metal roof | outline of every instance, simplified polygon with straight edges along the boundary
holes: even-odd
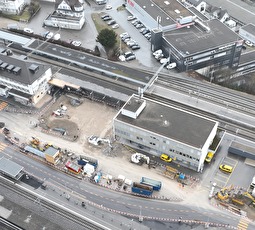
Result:
[[[5,40],[11,41],[19,44],[24,45],[28,43],[31,39],[29,38],[27,38],[23,36],[16,35],[13,33],[8,32],[0,30],[0,39]]]
[[[0,171],[4,174],[16,179],[18,179],[19,174],[20,175],[22,174],[20,174],[24,167],[10,160],[3,157],[0,160]]]

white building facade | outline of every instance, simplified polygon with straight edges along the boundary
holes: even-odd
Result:
[[[56,10],[51,14],[44,20],[44,24],[45,26],[49,26],[68,29],[79,30],[82,28],[85,23],[84,4],[83,0],[61,0],[60,2],[56,1]]]

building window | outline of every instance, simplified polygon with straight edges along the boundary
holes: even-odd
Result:
[[[144,139],[142,138],[137,136],[136,139],[137,137],[137,139],[142,141]]]

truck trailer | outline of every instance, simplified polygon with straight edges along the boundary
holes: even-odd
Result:
[[[159,181],[144,177],[142,177],[140,183],[145,185],[152,186],[153,188],[153,190],[158,191],[161,189],[162,183]]]
[[[151,196],[153,192],[153,190],[152,186],[145,185],[135,182],[134,182],[131,189],[133,193],[142,195],[147,196]]]

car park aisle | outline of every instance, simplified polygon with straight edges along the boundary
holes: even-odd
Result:
[[[121,10],[117,11],[117,7],[121,6],[123,2],[119,0],[117,1],[109,1],[109,4],[113,5],[111,10],[105,10],[105,13],[109,14],[120,26],[120,33],[127,32],[131,37],[131,39],[135,40],[141,48],[134,51],[134,52],[139,63],[146,67],[151,67],[155,66],[155,60],[152,55],[151,52],[151,48],[150,43],[139,31],[136,27],[131,24],[131,21],[127,21],[127,17],[131,15],[126,9]],[[131,47],[126,49],[122,51],[132,51]],[[134,62],[130,62],[132,66],[133,65],[136,65],[134,64],[138,62],[132,61]],[[124,43],[122,41],[122,45],[122,49],[124,47]],[[154,69],[157,70],[158,66]],[[140,66],[138,66],[142,68],[144,67]]]

